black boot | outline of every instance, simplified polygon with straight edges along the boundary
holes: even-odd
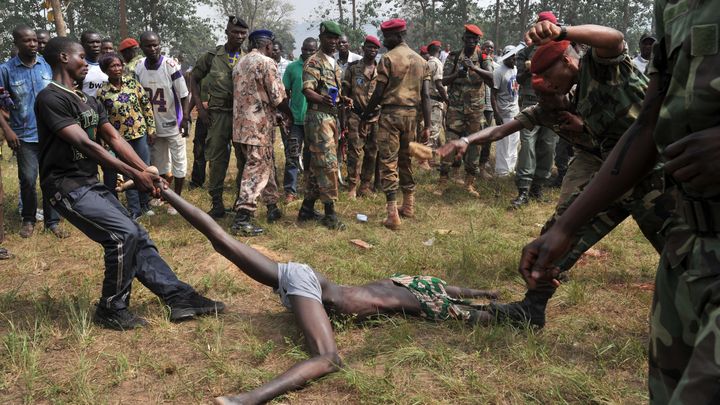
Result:
[[[299,222],[314,221],[320,221],[323,217],[322,213],[314,209],[315,200],[304,199],[300,208],[297,219]]]
[[[324,204],[325,215],[320,222],[326,227],[332,230],[343,230],[346,226],[338,219],[334,209],[334,202],[329,202]]]
[[[542,185],[535,183],[533,183],[529,191],[529,197],[534,200],[543,201],[543,189]]]
[[[508,323],[519,326],[530,326],[539,329],[543,328],[545,324],[545,312],[547,304],[557,288],[548,283],[539,283],[535,289],[527,291],[523,300],[518,302],[514,302],[507,304],[499,304],[491,303],[484,309],[492,315],[497,323]]]
[[[218,219],[225,217],[225,208],[222,199],[218,197],[212,197],[212,205],[211,209],[206,213],[213,218]]]
[[[282,217],[282,212],[277,206],[277,204],[268,204],[267,207],[267,221],[268,223],[272,223],[276,221]]]
[[[233,222],[230,229],[231,234],[235,235],[239,234],[245,236],[255,236],[260,235],[264,232],[263,228],[256,225],[253,220],[253,213],[250,212],[244,209],[240,209],[237,213]]]
[[[522,207],[523,205],[527,205],[529,202],[529,193],[528,189],[520,188],[522,189],[518,189],[518,195],[515,199],[511,201],[510,208],[513,209],[518,209]]]

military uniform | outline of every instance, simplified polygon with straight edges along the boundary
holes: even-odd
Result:
[[[285,99],[285,89],[277,73],[277,65],[273,60],[254,49],[240,60],[233,71],[234,90],[233,141],[240,171],[241,181],[237,200],[235,206],[236,211],[244,210],[251,215],[257,209],[256,201],[261,194],[263,202],[267,205],[276,205],[279,198],[273,155],[273,147],[276,107]]]
[[[485,123],[484,116],[485,90],[485,83],[479,75],[469,70],[466,76],[455,79],[448,87],[448,95],[449,101],[446,122],[446,140],[458,139],[481,130]],[[476,177],[479,173],[479,149],[477,145],[469,145],[463,159],[466,175]],[[465,56],[464,50],[451,52],[444,64],[444,76],[450,75],[461,69],[462,61]],[[485,70],[490,70],[488,58],[484,60],[480,50],[476,49],[469,58],[475,66]],[[441,174],[448,173],[449,168],[447,163],[441,167]]]
[[[310,153],[310,167],[305,172],[306,200],[314,200],[319,199],[324,203],[331,203],[337,200],[338,190],[336,143],[339,134],[337,125],[338,107],[308,102],[305,124],[305,141]],[[329,87],[336,87],[340,95],[342,78],[340,66],[336,63],[332,64],[327,58],[333,58],[319,50],[308,58],[303,67],[303,90],[310,89],[321,95],[327,95]]]
[[[516,168],[516,185],[520,193],[529,191],[532,185],[534,195],[538,196],[542,187],[550,177],[555,155],[555,150],[558,140],[558,136],[550,127],[536,126],[529,128],[524,128],[520,133],[520,146]],[[520,108],[524,109],[537,104],[537,98],[531,84],[532,76],[526,63],[531,60],[536,48],[534,46],[520,50],[517,54],[516,64],[518,69],[517,78],[520,85]]]
[[[230,159],[230,142],[232,137],[233,89],[233,83],[232,72],[236,58],[231,59],[224,45],[219,45],[213,50],[207,52],[199,57],[191,73],[196,82],[207,86],[208,101],[209,123],[205,148],[205,158],[209,162],[208,191],[213,201],[213,206],[222,206],[223,185]]]
[[[395,201],[397,191],[401,188],[404,194],[415,190],[415,186],[408,147],[409,143],[415,139],[421,105],[421,93],[423,82],[430,80],[430,72],[426,61],[403,42],[382,56],[377,69],[377,82],[386,85],[380,102],[381,106],[378,135],[380,170],[382,186],[388,201]]]
[[[676,214],[666,226],[666,244],[661,256],[657,272],[651,319],[649,359],[650,404],[716,404],[720,395],[720,328],[720,220],[720,189],[715,185],[701,189],[674,181],[668,187],[678,204]],[[713,1],[655,0],[655,30],[658,39],[648,71],[651,76],[657,73],[661,88],[667,91],[660,111],[654,137],[658,150],[662,151],[669,145],[699,131],[715,128],[715,136],[720,122],[720,52],[720,5]]]
[[[370,97],[375,89],[376,68],[374,63],[369,66],[362,60],[349,63],[343,76],[343,88],[351,90],[345,95],[353,100],[353,110],[349,112],[347,142],[348,140],[347,162],[348,180],[351,190],[355,189],[360,181],[369,188],[374,176],[378,151],[377,134],[379,116],[375,115],[366,122],[361,121],[360,116],[367,106]]]
[[[441,61],[436,57],[430,56],[427,62],[430,73],[431,83],[430,90],[431,118],[432,120],[431,131],[428,142],[433,149],[435,149],[444,144],[444,135],[442,130],[444,121],[445,104],[440,95],[435,84],[436,80],[442,80],[443,76],[443,66]]]

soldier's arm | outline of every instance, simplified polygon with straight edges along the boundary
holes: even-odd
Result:
[[[210,53],[205,53],[198,59],[196,64],[189,75],[187,75],[187,83],[195,106],[198,112],[198,117],[205,125],[209,124],[209,120],[208,113],[203,104],[201,99],[200,82],[206,77],[209,72],[212,56]]]
[[[504,138],[514,133],[519,131],[525,127],[523,123],[516,119],[504,124],[486,128],[480,131],[463,138],[449,141],[439,148],[437,152],[441,157],[455,156],[460,157],[465,154],[467,147],[471,144],[481,144],[496,141]]]
[[[361,118],[366,121],[370,116],[372,112],[376,110],[383,97],[387,84],[389,81],[388,72],[390,72],[390,62],[387,57],[383,56],[378,64],[377,68],[376,85],[373,93],[370,98],[364,112]]]
[[[584,25],[563,27],[568,31],[565,39],[569,41],[588,45],[593,48],[597,56],[601,58],[613,58],[623,53],[624,49],[624,35],[619,31],[609,27],[589,25]],[[529,44],[541,45],[549,42],[559,37],[562,34],[561,27],[548,21],[541,21],[534,25],[525,35],[525,41]]]
[[[421,90],[421,99],[424,122],[423,137],[422,141],[425,142],[430,134],[430,129],[432,126],[431,108],[430,99],[430,83],[429,76],[423,82]]]
[[[452,55],[448,55],[448,56],[443,67],[443,72],[442,85],[446,86],[450,85],[457,79],[458,75],[458,71],[457,67],[454,62],[455,57],[451,59]]]
[[[320,79],[321,79],[320,68],[315,60],[308,60],[303,69],[303,91],[308,103],[321,104],[332,106],[332,99],[328,94],[322,95],[317,92]]]

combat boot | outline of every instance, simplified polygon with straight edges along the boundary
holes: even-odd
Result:
[[[361,197],[365,197],[370,195],[371,193],[372,195],[372,187],[370,183],[368,182],[362,182],[357,192],[357,196]]]
[[[522,188],[518,190],[518,195],[515,199],[511,201],[510,206],[511,209],[518,209],[522,207],[523,205],[527,205],[529,202],[529,193],[528,189]]]
[[[398,211],[400,216],[404,218],[414,218],[414,207],[415,203],[414,192],[411,191],[403,193],[403,202],[401,206]]]
[[[268,204],[267,207],[267,213],[266,218],[268,223],[272,223],[278,220],[282,217],[282,212],[277,206],[277,204]]]
[[[215,219],[219,219],[225,217],[225,208],[223,202],[221,198],[213,197],[212,200],[212,204],[211,209],[206,213],[210,216]]]
[[[529,193],[529,197],[532,199],[536,200],[543,201],[543,189],[542,185],[535,183],[533,183],[530,188]]]
[[[349,183],[348,198],[350,200],[356,200],[357,196],[357,184],[355,183],[351,183],[350,185]]]
[[[444,173],[441,173],[435,191],[433,191],[433,194],[437,196],[443,196],[445,192],[446,192],[448,187],[449,177],[447,173],[443,174]]]
[[[474,184],[476,179],[474,175],[466,174],[464,184],[464,188],[468,193],[474,197],[480,197],[479,193],[476,189]]]
[[[536,289],[527,291],[523,300],[505,304],[498,304],[492,303],[483,308],[492,315],[497,323],[509,323],[518,326],[529,326],[539,329],[543,328],[545,324],[545,313],[548,301],[553,295],[557,288],[548,283],[542,283],[537,285]]]
[[[314,209],[315,200],[304,199],[300,208],[297,219],[299,222],[314,221],[320,221],[323,217],[322,213]]]
[[[263,228],[257,226],[254,222],[254,217],[253,213],[244,209],[240,209],[237,213],[231,226],[230,231],[232,235],[252,236],[256,236],[260,235],[264,232]]]
[[[325,216],[321,220],[322,225],[332,230],[343,230],[346,228],[345,224],[341,222],[338,218],[336,213],[334,209],[334,203],[332,202],[324,203]]]
[[[449,177],[457,184],[463,184],[463,180],[460,179],[460,167],[452,167],[450,173]]]
[[[400,228],[401,222],[398,211],[396,201],[388,201],[386,209],[387,209],[387,216],[382,223],[385,227],[392,230],[396,230]]]
[[[428,160],[422,160],[418,163],[418,167],[423,170],[429,171],[433,169],[432,168]]]

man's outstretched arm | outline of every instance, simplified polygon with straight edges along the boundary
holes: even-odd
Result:
[[[437,153],[443,158],[452,155],[463,156],[466,151],[469,144],[478,144],[496,141],[521,130],[525,126],[519,121],[515,119],[511,121],[498,126],[489,127],[465,137],[468,141],[467,143],[462,139],[457,139],[447,142],[438,149]]]

